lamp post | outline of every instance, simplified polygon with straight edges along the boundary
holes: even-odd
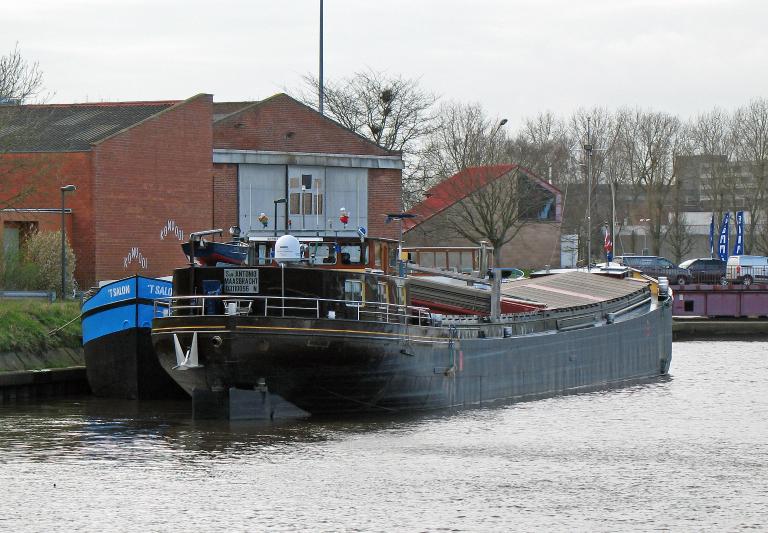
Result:
[[[643,224],[648,226],[646,229],[644,226],[644,244],[643,255],[648,255],[647,242],[647,235],[650,228],[650,225],[651,219],[647,218],[641,218],[640,221]]]
[[[277,205],[280,204],[285,204],[286,202],[286,198],[281,198],[273,201],[274,205],[274,236],[277,237]]]
[[[61,296],[62,300],[66,300],[66,239],[65,216],[65,197],[66,193],[75,191],[77,189],[75,185],[70,184],[60,187],[61,195]]]

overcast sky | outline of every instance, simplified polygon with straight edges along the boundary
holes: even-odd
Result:
[[[581,106],[601,105],[612,109],[624,105],[676,113],[684,118],[717,105],[731,110],[757,96],[768,96],[768,0],[325,0],[325,78],[336,79],[367,68],[420,79],[420,85],[447,100],[481,103],[491,115],[509,119],[512,126],[522,118],[547,110],[566,115]],[[24,57],[38,61],[53,102],[183,99],[201,92],[212,93],[216,101],[259,99],[300,86],[302,74],[318,71],[319,0],[182,1],[170,0],[27,0],[4,3],[1,13],[0,54],[8,53],[17,42]]]

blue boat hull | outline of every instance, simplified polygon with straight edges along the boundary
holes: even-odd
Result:
[[[101,397],[129,399],[156,399],[181,397],[184,393],[159,365],[151,343],[151,321],[154,315],[154,300],[170,295],[170,281],[134,276],[105,285],[93,296],[84,303],[82,309],[82,326],[87,379],[94,395]]]

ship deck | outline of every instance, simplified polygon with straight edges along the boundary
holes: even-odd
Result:
[[[647,281],[628,278],[618,278],[576,271],[514,281],[502,284],[501,289],[502,297],[529,302],[544,306],[549,310],[591,305],[628,296],[644,289],[647,285]]]

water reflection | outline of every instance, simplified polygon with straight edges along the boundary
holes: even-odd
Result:
[[[415,413],[385,413],[271,421],[192,420],[190,402],[183,400],[153,401],[135,401],[97,398],[90,396],[48,400],[43,403],[22,403],[0,407],[0,418],[3,422],[0,438],[0,450],[32,452],[40,461],[48,460],[53,452],[76,455],[78,448],[93,456],[103,454],[107,460],[120,460],[143,449],[159,445],[173,451],[213,454],[236,454],[243,449],[252,454],[263,448],[273,453],[283,445],[341,440],[356,434],[373,434],[380,432],[395,434],[417,430],[420,425],[454,422],[460,424],[467,418],[476,420],[497,416],[499,410],[519,408],[529,402],[558,401],[573,395],[588,396],[593,402],[610,401],[612,396],[637,394],[671,381],[671,376],[609,386],[602,389],[570,394],[546,400],[530,398],[523,402],[506,402],[465,410],[449,410]],[[145,459],[138,454],[131,460],[140,461]]]
[[[417,415],[316,419],[265,423],[192,420],[188,402],[138,402],[106,401],[88,397],[0,406],[0,488],[4,493],[0,530],[95,530],[148,531],[213,530],[402,531],[429,530],[507,531],[512,530],[603,531],[660,529],[714,531],[764,527],[768,520],[768,424],[764,423],[768,405],[763,385],[768,379],[768,343],[675,343],[672,376],[624,387],[487,408]]]

